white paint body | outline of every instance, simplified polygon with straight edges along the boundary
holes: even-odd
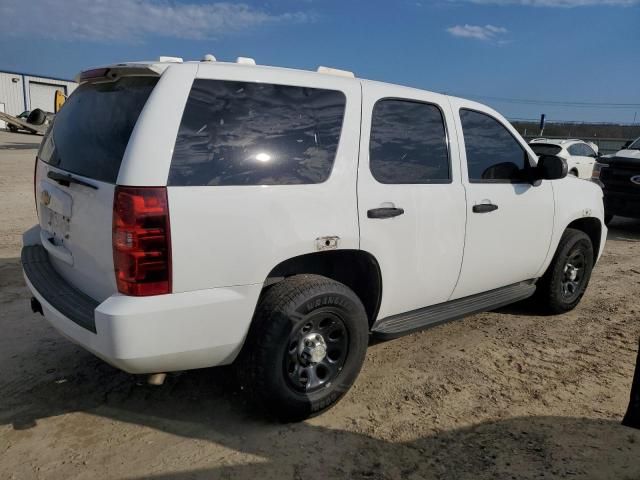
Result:
[[[50,258],[59,274],[77,288],[101,303],[95,311],[96,335],[65,318],[28,282],[33,294],[42,304],[46,318],[64,335],[114,365],[129,372],[146,373],[206,367],[231,363],[244,343],[263,284],[272,268],[292,257],[317,252],[317,237],[338,236],[338,249],[363,250],[376,257],[382,276],[382,296],[378,319],[542,276],[568,223],[583,217],[595,217],[603,224],[600,254],[607,234],[603,221],[602,191],[595,185],[572,178],[541,182],[539,186],[504,184],[473,184],[468,181],[459,109],[465,107],[487,113],[506,126],[535,163],[536,155],[502,116],[484,105],[429,92],[338,75],[241,64],[223,64],[210,61],[151,65],[162,76],[142,111],[126,149],[116,184],[132,186],[166,186],[178,129],[193,80],[199,78],[272,83],[339,90],[346,96],[346,107],[340,143],[329,180],[311,185],[255,186],[168,187],[172,253],[173,294],[131,298],[117,293],[112,256],[111,228],[114,185],[84,179],[100,187],[96,191],[74,184],[64,188],[48,180],[46,173],[56,169],[40,162],[36,181],[37,199],[44,188],[58,192],[59,209],[65,209],[65,195],[72,196],[70,260],[49,245]],[[370,173],[368,147],[373,104],[385,97],[416,100],[437,105],[446,122],[452,179],[448,184],[392,185],[378,183]],[[385,220],[367,218],[367,210],[391,203],[406,210],[403,216]],[[41,226],[25,234],[24,245],[40,243],[48,228],[41,217]],[[473,205],[488,200],[501,205],[498,211],[481,215],[470,213]]]

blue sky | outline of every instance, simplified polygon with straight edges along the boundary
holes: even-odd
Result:
[[[196,0],[1,0],[0,5],[0,68],[69,78],[87,67],[128,60],[152,59],[165,54],[197,60],[210,51],[220,60],[232,60],[239,56],[253,56],[258,63],[307,69],[325,65],[354,71],[357,76],[469,97],[488,103],[510,118],[535,118],[544,112],[550,120],[606,121],[632,122],[637,111],[636,123],[640,123],[640,0],[398,0],[385,2],[372,0],[273,0],[269,2],[223,2]]]

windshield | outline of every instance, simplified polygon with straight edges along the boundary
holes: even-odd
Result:
[[[540,156],[543,155],[556,155],[563,149],[559,146],[551,144],[535,143],[534,144],[530,144],[530,146],[536,155]]]
[[[151,92],[158,80],[158,77],[125,77],[115,82],[101,83],[91,83],[80,85],[69,98],[57,115],[38,152],[38,158],[58,168],[90,178],[110,183],[116,182],[123,156],[134,126]]]
[[[638,138],[628,147],[627,148],[627,149],[640,150],[640,138]]]

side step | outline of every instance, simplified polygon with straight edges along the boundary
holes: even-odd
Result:
[[[372,328],[372,332],[376,338],[387,339],[395,338],[416,331],[437,325],[483,311],[493,310],[515,302],[523,300],[533,295],[536,289],[535,280],[530,280],[486,292],[462,298],[388,317],[376,321]]]

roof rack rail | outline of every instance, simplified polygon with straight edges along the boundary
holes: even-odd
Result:
[[[331,67],[319,66],[317,70],[318,73],[328,74],[345,77],[350,78],[355,78],[355,76],[353,72],[349,71],[332,68]]]
[[[167,56],[160,56],[158,60],[160,62],[180,63],[183,63],[183,58],[179,57]]]
[[[256,65],[256,61],[252,58],[248,57],[237,57],[236,62],[237,64],[250,65]]]

